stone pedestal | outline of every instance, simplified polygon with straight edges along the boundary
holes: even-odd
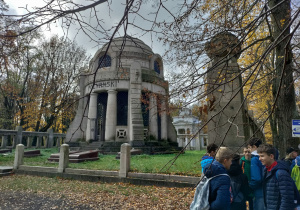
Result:
[[[120,162],[120,167],[119,176],[122,177],[127,177],[127,175],[130,169],[130,164],[131,152],[130,154],[131,146],[127,143],[125,143],[121,145]]]
[[[16,147],[15,154],[14,165],[14,169],[18,169],[20,165],[23,165],[24,149],[24,145],[22,144],[18,144]]]
[[[59,164],[58,171],[59,173],[63,173],[68,166],[69,162],[69,146],[68,144],[64,144],[62,145],[61,145],[60,149]]]

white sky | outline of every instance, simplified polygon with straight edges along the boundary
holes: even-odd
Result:
[[[119,22],[124,10],[122,4],[126,0],[119,0],[111,2],[111,0],[108,1],[113,4],[111,4],[111,11],[108,11],[107,2],[97,6],[98,13],[97,16],[99,17],[103,16],[104,24],[108,27]],[[25,10],[20,7],[26,7],[31,10],[33,6],[34,7],[40,7],[46,4],[41,0],[4,0],[9,6],[9,14],[17,14],[19,15],[24,14]],[[155,36],[155,35],[151,38],[150,34],[143,34],[137,29],[132,27],[127,30],[128,34],[140,39],[152,48],[153,52],[163,55],[165,49]],[[79,33],[76,38],[76,42],[83,47],[93,56],[94,54],[101,46],[91,41],[84,33]],[[63,35],[63,32],[60,26],[56,23],[51,25],[51,31],[44,30],[46,37],[50,37],[51,35],[56,34]],[[148,14],[154,10],[152,1],[145,1],[140,13],[145,15],[149,17]],[[131,16],[132,18],[136,18],[135,20],[137,24],[144,27],[148,26],[147,22],[141,20],[140,18]],[[76,26],[73,26],[72,30],[69,30],[68,38],[72,39],[74,38],[76,33],[77,33]],[[84,2],[84,4],[91,4],[91,1],[78,0],[74,0],[77,2]],[[171,7],[175,8],[176,4],[176,0],[170,2]],[[168,14],[161,14],[160,18],[168,18]],[[115,37],[122,36],[122,34],[119,34]],[[85,15],[89,17],[89,13]],[[122,28],[120,31],[122,32]]]

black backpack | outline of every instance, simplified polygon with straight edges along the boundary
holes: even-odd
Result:
[[[244,198],[244,196],[242,192],[241,191],[242,182],[241,184],[241,178],[242,177],[238,176],[233,178],[231,176],[231,190],[233,198],[233,202],[238,202],[236,203],[243,202]]]

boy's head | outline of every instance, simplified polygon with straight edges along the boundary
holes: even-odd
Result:
[[[220,147],[215,157],[216,160],[220,163],[228,170],[230,169],[230,165],[231,165],[234,154],[229,148],[225,147]]]
[[[256,137],[252,138],[251,138],[248,143],[248,147],[251,151],[252,152],[256,150],[257,150],[258,147],[262,144],[262,140]]]
[[[290,158],[291,158],[295,159],[298,155],[298,151],[292,147],[291,147],[287,149],[286,152],[287,156]]]
[[[213,144],[209,144],[207,147],[207,152],[209,155],[210,156],[215,157],[217,149],[218,149],[218,146],[216,144],[212,143]]]
[[[244,155],[246,160],[250,160],[251,158],[251,152],[249,148],[248,147],[244,147],[243,153]]]
[[[258,155],[259,153],[259,159],[262,163],[263,165],[268,166],[272,165],[274,163],[276,154],[276,148],[269,144],[261,144],[257,150]]]

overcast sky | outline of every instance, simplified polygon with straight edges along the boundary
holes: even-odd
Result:
[[[108,9],[107,2],[97,6],[97,17],[103,19],[103,25],[108,28],[112,26],[117,24],[120,20],[123,14],[124,8],[124,4],[125,0],[119,0],[117,1],[109,2],[111,10]],[[140,39],[150,46],[154,52],[163,55],[165,49],[159,41],[155,34],[150,35],[149,33],[142,33],[138,28],[129,27],[127,31],[129,35],[133,36]],[[78,26],[73,25],[71,29],[72,30],[68,30],[68,36],[71,40],[75,38],[77,43],[82,46],[93,56],[94,54],[102,45],[90,40],[85,34],[81,32],[77,33]],[[5,1],[9,6],[9,13],[12,14],[23,15],[26,11],[20,7],[27,7],[30,11],[34,7],[40,7],[45,5],[45,2],[41,0],[34,1],[32,0],[7,0]],[[145,17],[152,18],[155,16],[150,13],[157,10],[156,9],[155,1],[150,1],[144,0],[141,8],[139,13],[144,15]],[[49,37],[54,34],[64,35],[64,33],[59,24],[56,23],[51,25],[51,31],[48,31],[44,28],[43,30],[46,36]],[[135,15],[131,15],[129,20],[134,21],[138,25],[145,28],[149,28],[151,26],[148,22],[143,20],[139,17]],[[165,19],[170,19],[170,15],[162,11],[158,17],[160,20]],[[168,2],[169,9],[175,9],[176,4],[176,0]],[[90,1],[79,0],[75,0],[76,2],[85,4],[91,4]],[[83,14],[87,17],[91,16],[90,15],[89,11],[84,12]],[[121,29],[119,34],[114,37],[122,36],[123,29]],[[95,20],[91,19],[91,25],[95,24]],[[101,37],[101,34],[98,35]]]

